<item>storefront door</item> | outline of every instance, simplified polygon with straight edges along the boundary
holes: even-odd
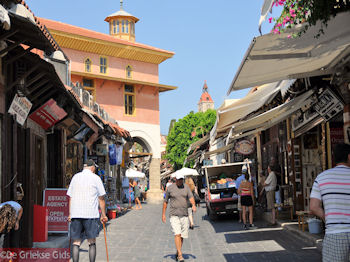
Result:
[[[43,179],[44,175],[43,164],[43,141],[40,137],[36,136],[35,135],[34,153],[35,157],[34,166],[34,185],[35,189],[34,198],[34,204],[41,205],[43,204]]]

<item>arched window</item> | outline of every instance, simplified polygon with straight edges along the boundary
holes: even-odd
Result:
[[[126,33],[129,33],[129,21],[126,21]]]
[[[119,33],[120,32],[119,25],[120,24],[118,19],[117,24],[117,33]]]
[[[125,22],[126,21],[122,20],[122,33],[126,32],[125,31]]]
[[[132,68],[129,64],[126,68],[126,77],[128,78],[132,78]]]
[[[91,72],[92,62],[89,58],[86,58],[84,64],[85,62],[85,71],[87,72]]]

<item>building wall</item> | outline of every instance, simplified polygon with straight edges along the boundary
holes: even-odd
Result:
[[[153,154],[151,158],[161,158],[160,147],[160,128],[159,124],[157,125],[151,124],[147,124],[131,122],[122,121],[118,121],[118,124],[123,128],[129,131],[131,136],[134,137],[138,137],[145,141],[146,143],[150,148],[151,153]]]
[[[96,90],[96,102],[106,110],[110,116],[119,121],[126,121],[159,125],[160,121],[159,116],[159,93],[157,88],[148,86],[134,85],[135,103],[135,110],[134,115],[125,115],[124,98],[124,84],[120,82],[100,79],[95,79],[94,83]],[[77,82],[82,82],[83,77],[74,75],[71,78],[73,83]]]
[[[208,110],[209,109],[214,109],[214,103],[212,102],[202,102],[198,104],[198,111],[200,112],[204,112]]]
[[[158,64],[147,63],[139,61],[129,60],[120,58],[112,57],[107,57],[107,72],[106,76],[121,78],[126,78],[126,68],[129,64],[132,68],[132,80],[138,80],[148,82],[157,83],[159,82],[158,73]],[[85,66],[84,62],[86,58],[90,58],[92,62],[91,74],[100,74],[100,55],[66,48],[62,49],[69,58],[71,62],[71,71],[85,72]]]

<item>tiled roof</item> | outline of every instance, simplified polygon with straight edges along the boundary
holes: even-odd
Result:
[[[118,125],[113,123],[109,123],[109,125],[113,127],[118,135],[124,138],[129,138],[131,137],[130,133],[126,130],[122,128]]]
[[[207,92],[203,92],[200,98],[199,103],[204,102],[213,102],[213,101],[209,93]]]
[[[59,50],[59,47],[56,42],[52,36],[45,27],[34,14],[30,9],[24,0],[17,0],[16,2],[23,5],[24,6],[33,14],[36,24],[40,30],[48,40],[52,46],[54,50]]]
[[[110,22],[108,21],[115,17],[129,17],[134,19],[135,21],[136,22],[140,20],[131,14],[123,10],[120,10],[108,16],[105,20],[105,21]]]
[[[80,27],[48,19],[44,18],[39,18],[39,19],[46,27],[50,29],[67,33],[75,35],[78,35],[94,39],[106,41],[111,43],[115,43],[125,45],[137,47],[150,50],[164,53],[169,54],[176,54],[173,52],[157,48],[143,44],[130,42],[126,40],[119,39],[109,35]]]
[[[83,109],[83,104],[78,96],[73,90],[70,86],[66,85],[65,86],[66,90],[72,94],[76,100],[80,105]]]

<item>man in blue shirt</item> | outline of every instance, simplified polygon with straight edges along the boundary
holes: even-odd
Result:
[[[244,165],[242,167],[242,172],[241,176],[239,176],[236,180],[236,187],[237,191],[240,186],[241,182],[245,179],[245,175],[248,171],[247,167],[248,166]],[[237,206],[239,213],[239,223],[243,222],[242,221],[242,213],[241,202],[241,198],[242,197],[238,196],[238,208]]]

